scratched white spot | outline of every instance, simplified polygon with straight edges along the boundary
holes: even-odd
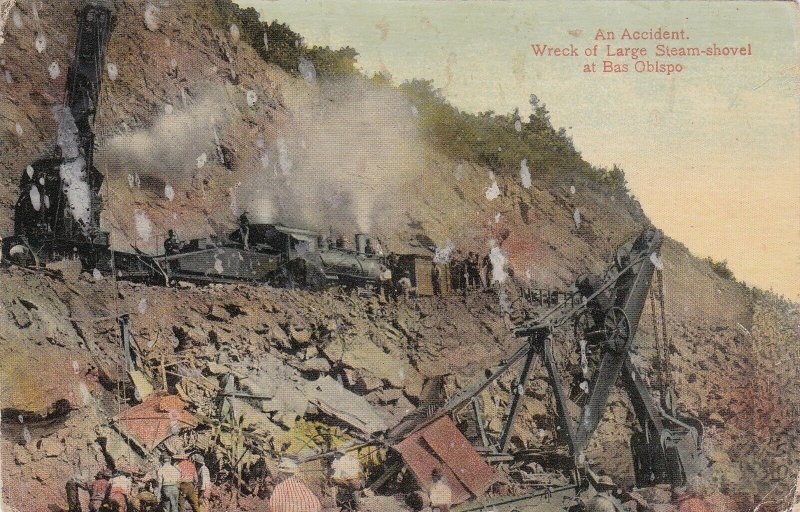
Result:
[[[48,70],[50,76],[53,80],[57,79],[60,75],[61,74],[59,63],[54,61],[49,65]]]
[[[32,206],[35,211],[40,211],[41,207],[41,196],[38,187],[34,184],[29,191],[29,195]]]
[[[265,31],[263,38],[264,47],[265,51],[269,51],[269,45],[267,33]]]
[[[252,108],[255,106],[258,100],[258,97],[256,92],[252,90],[248,90],[246,94],[246,100],[249,107]]]
[[[147,299],[143,297],[144,298],[141,298],[137,306],[137,308],[140,314],[144,314],[147,310],[148,308]]]
[[[305,81],[310,84],[315,84],[317,76],[315,68],[313,63],[309,60],[302,57],[299,59],[298,70]]]
[[[490,187],[486,188],[485,195],[488,200],[493,200],[500,196],[500,190],[493,172],[490,172],[489,175],[492,182]]]
[[[146,27],[151,31],[157,31],[159,28],[159,22],[158,18],[159,10],[158,8],[151,4],[147,4],[144,14],[144,19]]]
[[[522,183],[524,188],[530,188],[532,183],[531,174],[527,164],[527,159],[522,159],[520,166],[520,175]]]
[[[36,37],[35,42],[35,46],[37,50],[40,54],[46,50],[47,46],[47,41],[46,37],[43,32],[39,32]]]
[[[164,107],[164,111],[166,115],[172,115],[174,111],[174,107],[171,104],[167,103]]]
[[[174,58],[170,60],[170,68],[172,72],[175,72],[178,66],[178,63],[176,59]]]
[[[113,63],[108,63],[107,66],[107,73],[110,80],[115,81],[118,77],[118,73],[119,71],[117,65]]]
[[[12,84],[12,76],[10,71],[9,70],[5,70],[4,76],[7,83],[8,84]]]
[[[573,185],[571,186],[570,187],[570,194],[574,195],[576,193],[576,189],[574,185]]]
[[[27,426],[23,426],[23,438],[26,444],[31,442],[32,438],[32,436]]]
[[[80,370],[79,365],[79,363],[75,360],[73,360],[72,363],[73,372],[76,374],[78,374]]]
[[[520,119],[517,119],[515,122],[514,126],[516,131],[519,132],[523,131],[522,130],[522,124]]]
[[[663,270],[664,266],[663,260],[661,259],[657,253],[654,252],[650,254],[650,260],[653,264],[658,270]]]
[[[234,44],[238,43],[240,39],[240,31],[239,27],[235,24],[232,24],[229,29],[229,32],[231,40]]]
[[[18,416],[18,420],[21,424],[24,423],[24,418],[22,414],[19,414]]]
[[[451,259],[456,248],[452,240],[447,239],[443,246],[436,245],[435,252],[433,259],[434,263],[438,263],[445,264],[449,263]]]
[[[148,241],[152,234],[152,224],[150,220],[145,212],[141,210],[136,210],[134,214],[134,223],[137,234],[142,241]]]
[[[215,260],[214,269],[218,274],[222,274],[224,270],[223,266],[222,261],[215,257]]]
[[[48,195],[44,195],[43,199],[43,203],[45,208],[48,209],[50,208],[50,199]]]
[[[206,153],[203,153],[197,157],[196,162],[197,169],[200,169],[205,166],[205,165],[207,161],[207,157]]]
[[[28,165],[26,169],[26,172],[30,180],[31,179],[32,179],[34,174],[34,170],[32,166]]]
[[[20,123],[18,121],[15,125],[15,129],[17,134],[20,136],[22,136],[24,132],[22,127]]]
[[[502,283],[509,277],[506,271],[507,261],[507,252],[497,245],[496,241],[492,240],[490,254],[489,254],[492,265],[492,282]]]
[[[134,188],[135,186],[135,182],[134,177],[132,174],[128,174],[127,177],[129,188]]]
[[[579,209],[575,208],[573,215],[574,222],[576,226],[576,228],[580,228],[581,222],[582,222],[581,215]]]
[[[174,200],[175,195],[174,188],[170,185],[166,185],[165,187],[164,194],[166,198],[170,201]]]
[[[103,279],[102,273],[97,269],[95,269],[97,268],[93,269],[92,274],[93,278],[97,281],[99,281]]]

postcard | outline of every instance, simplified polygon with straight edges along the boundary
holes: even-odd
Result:
[[[800,510],[800,80],[798,3],[729,1],[253,0],[0,0],[0,509],[10,511],[92,511],[449,512],[779,512]]]

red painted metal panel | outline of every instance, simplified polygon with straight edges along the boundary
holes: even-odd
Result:
[[[197,425],[197,421],[191,413],[185,410],[185,404],[180,398],[174,395],[162,396],[152,395],[145,398],[143,402],[119,414],[115,419],[121,430],[127,435],[132,437],[142,446],[147,449],[153,448],[178,431]]]
[[[464,437],[449,417],[444,416],[423,430],[422,436],[435,453],[450,467],[464,486],[475,496],[480,496],[487,490],[496,479],[496,475],[494,471],[475,450],[471,443]]]
[[[394,446],[414,474],[422,489],[426,491],[430,490],[432,470],[439,468],[452,490],[454,504],[463,502],[473,495],[480,496],[496,480],[496,474],[474,449],[448,416],[444,416],[410,435],[400,443]]]

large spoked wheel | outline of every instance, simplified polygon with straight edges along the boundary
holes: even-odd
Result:
[[[620,307],[613,307],[607,312],[604,322],[604,326],[606,342],[611,350],[619,352],[623,351],[627,346],[630,336],[630,323],[626,314]]]

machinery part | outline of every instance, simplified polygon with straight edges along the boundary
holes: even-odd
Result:
[[[580,343],[581,340],[585,340],[589,346],[597,345],[602,341],[604,334],[604,330],[596,326],[592,313],[588,310],[583,310],[575,319],[573,327],[574,337],[576,344]]]
[[[582,411],[575,440],[576,455],[582,453],[601,418],[609,397],[628,356],[627,351],[635,335],[650,287],[655,267],[649,257],[653,253],[658,251],[663,239],[663,233],[651,227],[647,227],[633,243],[629,254],[630,262],[620,274],[614,284],[616,305],[621,311],[611,309],[604,322],[606,326],[606,341],[614,347],[620,347],[624,350],[610,350],[606,351],[592,380],[588,402]]]
[[[631,329],[630,322],[624,310],[618,307],[613,307],[607,313],[604,322],[604,330],[606,345],[613,351],[621,353],[626,349],[631,338]]]
[[[86,252],[93,252],[91,245],[108,249],[108,234],[100,231],[100,215],[101,205],[100,192],[103,176],[94,166],[94,140],[93,126],[100,96],[101,81],[104,71],[107,44],[116,21],[113,2],[109,0],[83,0],[77,12],[77,33],[73,59],[70,65],[66,83],[66,95],[63,108],[53,110],[59,119],[59,143],[62,152],[51,158],[43,158],[28,166],[22,174],[19,186],[20,194],[15,206],[14,223],[14,234],[25,236],[37,253],[41,251],[43,259],[62,257],[76,245]],[[69,190],[80,190],[79,198],[71,198]],[[70,186],[62,176],[69,176]]]

